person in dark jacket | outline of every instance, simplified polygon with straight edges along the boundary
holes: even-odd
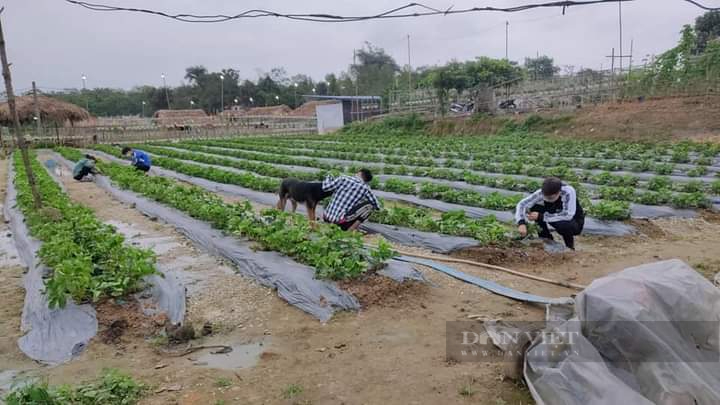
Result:
[[[96,167],[96,159],[93,155],[86,154],[85,157],[77,162],[73,169],[73,178],[78,181],[92,181],[92,177],[87,177],[90,175],[94,175],[100,173]]]
[[[136,149],[132,149],[128,147],[124,147],[122,150],[122,155],[127,157],[129,153],[132,160],[132,166],[141,171],[146,172],[150,170],[152,163],[150,156],[145,152],[141,150]]]
[[[541,229],[539,237],[553,240],[548,225],[553,228],[563,237],[566,247],[575,250],[574,237],[581,234],[584,226],[584,212],[577,198],[576,190],[572,186],[563,184],[561,180],[555,177],[549,177],[543,183],[542,188],[519,202],[516,208],[515,219],[518,225],[518,230],[521,236],[527,236],[527,221],[535,221]]]

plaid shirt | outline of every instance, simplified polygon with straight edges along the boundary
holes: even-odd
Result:
[[[328,175],[323,182],[322,187],[324,191],[334,191],[333,197],[330,203],[324,211],[324,217],[328,222],[339,223],[344,219],[347,213],[352,207],[365,200],[371,204],[377,209],[381,208],[379,202],[370,189],[363,181],[355,177],[345,176],[341,176],[334,178]]]

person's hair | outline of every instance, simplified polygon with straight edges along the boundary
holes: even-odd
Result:
[[[85,158],[86,158],[90,160],[96,161],[97,159],[93,155],[87,154],[86,153]]]
[[[554,195],[560,192],[563,184],[561,180],[556,177],[549,177],[544,180],[542,187],[542,194],[545,196],[549,196]]]
[[[122,151],[122,155],[124,155],[131,151],[131,148],[129,147],[123,147]]]
[[[366,168],[362,168],[359,172],[360,173],[362,178],[365,183],[369,183],[372,181],[373,177],[373,176],[370,170]]]

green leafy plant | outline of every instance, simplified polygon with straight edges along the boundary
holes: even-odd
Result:
[[[10,393],[5,399],[8,405],[134,405],[147,393],[147,386],[137,382],[131,376],[112,369],[104,371],[102,376],[99,380],[76,386],[64,385],[49,388],[47,384],[30,384]]]
[[[13,159],[16,170],[15,183],[18,193],[18,206],[24,215],[31,235],[43,242],[38,254],[42,262],[52,270],[51,276],[45,280],[46,293],[50,307],[64,307],[69,296],[77,302],[96,301],[104,297],[119,297],[138,290],[142,285],[142,278],[155,273],[155,257],[151,251],[125,245],[123,236],[117,233],[112,226],[100,222],[88,208],[72,202],[34,157],[31,162],[44,206],[43,210],[35,210],[32,201],[32,197],[19,154],[14,154]]]
[[[281,252],[316,269],[318,277],[337,279],[357,277],[366,271],[372,260],[373,251],[364,248],[361,236],[357,233],[343,231],[337,226],[319,223],[313,228],[305,216],[292,214],[275,210],[265,210],[259,215],[255,214],[249,202],[229,204],[224,202],[219,196],[198,187],[185,185],[168,178],[143,175],[130,167],[114,163],[100,162],[98,164],[104,174],[108,176],[119,186],[136,192],[157,201],[171,206],[195,218],[208,222],[216,228],[255,241],[259,248]],[[77,150],[66,148],[56,148],[62,155],[70,159],[76,159],[81,155]]]

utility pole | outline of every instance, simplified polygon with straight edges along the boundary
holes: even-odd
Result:
[[[620,58],[619,60],[620,74],[622,74],[623,62],[622,63],[623,47],[623,36],[622,13],[622,1],[624,0],[618,0],[618,5],[619,27],[619,52]]]
[[[411,63],[411,49],[410,40],[410,36],[408,33],[407,37],[408,51],[408,95],[410,92],[412,87],[411,82],[411,70],[412,72]]]
[[[37,93],[36,83],[34,80],[32,83],[33,98],[34,112],[34,118],[36,125],[36,137],[41,137],[41,119],[39,106],[38,102]]]
[[[506,39],[505,44],[505,58],[508,62],[509,60],[509,55],[508,51],[509,45],[509,21],[506,21],[506,31],[505,35]]]
[[[165,91],[166,98],[168,110],[172,109],[171,108],[168,88],[166,82],[166,77],[164,73],[162,73],[161,76],[163,82],[163,86]]]
[[[6,50],[6,45],[1,20],[0,23],[0,60],[2,64],[3,74],[8,102],[9,112],[13,122],[13,128],[15,133],[16,141],[21,151],[23,164],[33,198],[34,207],[38,209],[42,208],[42,201],[36,185],[35,177],[31,167],[29,155],[26,142],[21,132],[19,118],[17,113],[11,75]],[[0,10],[0,15],[4,10],[4,6]]]

